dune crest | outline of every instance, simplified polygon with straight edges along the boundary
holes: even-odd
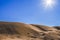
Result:
[[[32,24],[28,24],[15,22],[0,22],[0,40],[60,40],[60,27],[51,27],[43,25]]]

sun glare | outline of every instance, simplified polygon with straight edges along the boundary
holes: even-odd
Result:
[[[56,2],[56,0],[43,0],[43,7],[46,8],[53,8],[55,6]]]

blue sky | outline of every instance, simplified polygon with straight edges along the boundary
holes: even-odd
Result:
[[[45,9],[43,8],[41,2],[42,4],[41,0],[0,0],[0,21],[4,21],[15,22],[22,22],[32,24],[40,24],[52,26],[55,25],[60,25],[60,0],[57,1],[57,5],[52,9],[53,8],[49,9]]]

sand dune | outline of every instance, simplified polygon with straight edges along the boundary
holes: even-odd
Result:
[[[51,27],[43,25],[32,24],[28,24],[15,22],[0,22],[0,40],[60,40],[60,30],[59,29],[60,27],[56,28],[58,27]]]

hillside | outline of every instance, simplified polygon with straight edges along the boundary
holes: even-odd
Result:
[[[28,24],[15,22],[0,22],[0,40],[60,40],[60,27],[59,26],[57,27],[58,26],[51,27],[43,25],[32,24]]]

